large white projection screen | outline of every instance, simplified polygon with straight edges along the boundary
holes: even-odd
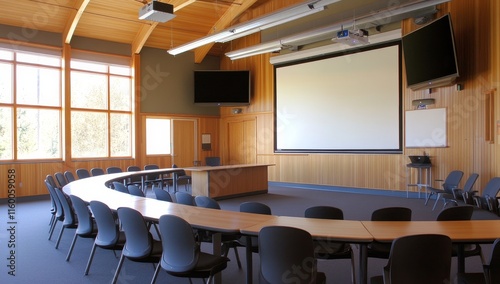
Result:
[[[374,49],[291,65],[276,66],[275,71],[276,86],[275,139],[275,152],[401,152],[401,111],[400,44],[395,43]]]

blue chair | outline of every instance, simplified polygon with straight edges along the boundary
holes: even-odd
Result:
[[[198,278],[208,278],[206,284],[211,283],[213,276],[227,267],[227,262],[229,261],[226,257],[205,253],[200,250],[200,246],[193,233],[193,229],[190,224],[183,219],[173,215],[162,215],[159,220],[159,225],[162,241],[163,252],[161,258],[160,265],[158,265],[153,278],[152,283],[156,282],[156,277],[161,267],[169,274],[177,277]]]
[[[95,238],[97,234],[97,228],[94,224],[94,219],[93,221],[92,215],[86,203],[80,198],[74,195],[70,195],[70,199],[78,220],[78,226],[75,232],[75,234],[66,258],[66,261],[69,261],[78,237],[85,238]]]
[[[162,244],[160,241],[154,240],[141,213],[133,209],[126,207],[121,207],[117,209],[118,216],[125,234],[126,240],[118,265],[113,278],[112,283],[115,284],[117,280],[125,258],[135,262],[147,262],[155,264],[159,263],[162,255]]]

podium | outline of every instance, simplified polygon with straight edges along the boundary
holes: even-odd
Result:
[[[418,196],[420,199],[422,187],[425,187],[426,191],[424,192],[427,194],[427,187],[431,187],[431,170],[432,164],[430,163],[421,164],[409,163],[407,166],[406,173],[407,189],[406,187],[407,195],[407,199],[409,196],[409,191],[410,187],[417,187],[418,192]],[[416,180],[414,174],[416,174]],[[415,179],[415,183],[411,183],[414,181]],[[423,179],[425,176],[425,180]],[[425,171],[425,173],[422,172]]]

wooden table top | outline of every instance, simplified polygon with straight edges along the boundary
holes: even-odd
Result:
[[[184,170],[189,171],[193,171],[197,172],[204,171],[227,170],[242,168],[262,167],[273,166],[276,164],[237,164],[235,165],[231,165],[211,166],[206,166],[192,167],[184,168]]]
[[[257,235],[262,228],[268,226],[286,226],[300,228],[307,231],[316,239],[326,239],[334,241],[342,241],[356,243],[367,243],[373,241],[373,238],[360,221],[346,220],[335,220],[321,219],[298,217],[280,216],[254,225],[252,226],[241,229],[241,233],[249,235]]]
[[[425,234],[443,234],[449,236],[453,242],[458,242],[469,243],[467,242],[490,243],[500,237],[500,220],[472,220],[470,221],[382,221],[362,221],[362,223],[376,241],[385,242],[390,242],[399,237],[408,235]]]

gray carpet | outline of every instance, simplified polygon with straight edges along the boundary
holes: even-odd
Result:
[[[53,248],[60,228],[59,224],[51,240],[47,240],[50,203],[48,197],[30,198],[18,198],[16,204],[16,230],[15,241],[16,247],[15,276],[9,276],[6,258],[10,255],[7,242],[10,237],[6,220],[7,212],[6,199],[0,200],[0,207],[2,227],[0,231],[0,258],[2,259],[0,269],[0,283],[110,283],[118,261],[113,252],[98,249],[88,277],[83,275],[84,270],[93,241],[89,239],[78,239],[71,260],[66,263],[65,258],[75,230],[65,230],[58,250]],[[332,191],[332,188],[289,186],[275,185],[271,186],[268,194],[221,200],[220,204],[223,209],[237,211],[240,203],[247,201],[258,201],[269,205],[275,215],[301,216],[306,208],[315,205],[329,205],[339,207],[344,211],[345,219],[358,220],[368,220],[372,211],[380,207],[393,206],[405,206],[413,209],[413,220],[434,220],[439,210],[432,211],[432,203],[424,207],[424,199],[404,198],[399,194],[371,191],[378,194],[351,193]],[[149,264],[126,261],[117,283],[149,283],[153,274],[153,266]],[[319,270],[326,272],[328,283],[350,283],[350,262],[346,259],[345,260],[319,261]],[[232,260],[222,275],[223,283],[244,283],[245,269],[238,269],[233,252],[229,256]],[[369,268],[368,277],[380,274],[386,260],[369,259],[368,264]],[[163,272],[159,276],[157,283],[189,283],[187,279],[181,279],[170,276]],[[481,271],[480,261],[477,256],[466,260],[466,271]],[[492,219],[498,216],[482,211],[475,210],[473,219]],[[259,257],[254,253],[254,279],[258,279]],[[238,252],[245,268],[245,252],[242,247]],[[210,251],[210,245],[204,245],[201,249]],[[488,251],[490,245],[484,245],[483,250]],[[201,280],[194,279],[192,283],[202,283]],[[452,269],[457,266],[454,259]]]

